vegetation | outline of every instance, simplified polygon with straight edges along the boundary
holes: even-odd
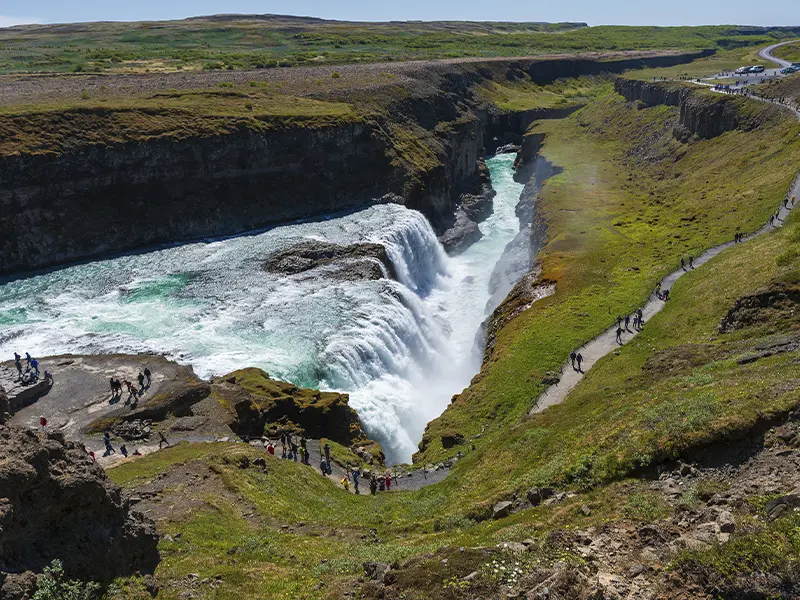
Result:
[[[800,63],[800,42],[779,47],[773,53],[776,57],[793,62]]]
[[[37,589],[32,600],[99,600],[101,588],[99,584],[66,579],[61,561],[54,560],[51,565],[45,568],[37,583]]]
[[[37,25],[7,28],[0,31],[0,73],[160,72],[182,70],[208,70],[261,69],[301,65],[332,64],[352,62],[468,57],[519,56],[561,52],[715,48],[722,50],[768,43],[791,33],[766,28],[756,31],[730,26],[704,27],[586,27],[579,24],[433,22],[429,23],[349,23],[290,17],[241,16],[199,18],[180,21],[134,23],[90,23],[69,25]]]
[[[633,79],[649,80],[655,78],[679,79],[683,77],[692,79],[710,77],[725,71],[732,71],[743,66],[762,64],[769,68],[776,66],[758,56],[759,47],[746,47],[732,50],[720,51],[711,56],[696,60],[688,64],[661,68],[648,68],[629,71],[626,76]]]
[[[765,396],[783,375],[796,371],[788,355],[739,366],[735,359],[747,350],[746,335],[739,346],[715,337],[713,351],[703,356],[710,365],[696,373],[664,368],[642,371],[643,365],[658,351],[703,342],[716,335],[716,325],[737,297],[769,282],[788,268],[777,261],[791,239],[793,228],[731,250],[680,281],[669,304],[632,343],[598,363],[565,403],[534,417],[526,417],[549,371],[558,371],[568,353],[610,326],[617,314],[627,314],[642,304],[661,277],[676,267],[681,256],[697,255],[703,248],[731,239],[737,230],[752,231],[766,222],[795,175],[800,127],[795,120],[772,113],[768,124],[751,132],[733,131],[714,139],[681,144],[671,136],[678,109],[663,106],[635,111],[614,95],[606,95],[566,120],[542,122],[533,132],[547,134],[542,153],[565,171],[547,183],[540,201],[551,232],[542,254],[543,278],[556,282],[556,294],[535,304],[499,333],[493,357],[472,386],[431,425],[426,435],[431,441],[419,460],[432,461],[459,451],[442,449],[439,432],[455,428],[469,439],[484,429],[477,452],[468,455],[445,485],[466,485],[470,499],[496,498],[527,485],[557,482],[590,485],[614,478],[753,424],[759,417],[788,408],[799,401],[794,392]],[[748,101],[746,111],[772,111]],[[747,335],[757,339],[764,334],[750,330]],[[731,399],[729,389],[741,390]]]

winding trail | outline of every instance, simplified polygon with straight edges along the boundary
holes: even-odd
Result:
[[[529,413],[533,415],[542,412],[549,407],[563,402],[572,389],[580,382],[587,371],[601,358],[609,354],[635,337],[639,333],[635,329],[624,331],[621,344],[616,342],[616,324],[575,351],[583,356],[582,370],[578,371],[572,368],[569,359],[562,365],[560,382],[547,388],[537,399]],[[789,200],[787,207],[781,199],[778,218],[774,223],[768,223],[755,232],[742,239],[746,241],[782,226],[785,219],[796,204],[792,204],[791,199],[796,196],[800,200],[800,174],[793,182],[785,198]],[[698,268],[727,248],[735,245],[733,240],[711,248],[694,258],[694,268]],[[645,323],[663,308],[665,303],[653,293],[642,308]],[[669,290],[680,277],[689,270],[688,265],[686,270],[679,268],[662,279],[661,290]]]
[[[791,62],[774,56],[772,52],[776,49],[783,46],[800,42],[800,40],[791,40],[774,44],[759,50],[758,55],[759,57],[777,64],[781,67],[786,67],[791,66]]]

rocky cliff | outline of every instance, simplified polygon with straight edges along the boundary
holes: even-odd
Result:
[[[675,106],[680,108],[679,124],[674,133],[676,138],[684,140],[693,135],[703,138],[713,138],[731,130],[742,129],[748,130],[758,126],[767,115],[763,113],[756,115],[744,109],[748,99],[738,96],[715,93],[709,90],[690,85],[671,82],[651,82],[618,77],[615,81],[615,90],[627,100],[633,102],[639,102],[642,108],[660,105]]]
[[[703,53],[676,53],[607,59],[573,58],[447,62],[384,66],[403,81],[355,95],[345,90],[310,94],[320,99],[349,102],[359,110],[344,119],[271,123],[221,118],[220,132],[177,136],[166,130],[135,137],[124,131],[109,131],[106,143],[96,130],[115,126],[108,109],[82,110],[69,118],[76,135],[63,140],[64,114],[40,126],[54,128],[38,135],[26,130],[25,136],[44,141],[54,136],[62,141],[52,149],[0,154],[0,274],[9,274],[83,259],[205,237],[230,235],[276,223],[362,206],[389,192],[402,196],[408,206],[421,210],[441,232],[454,224],[461,195],[475,192],[475,178],[487,135],[492,143],[508,133],[520,136],[537,113],[508,114],[485,107],[474,92],[475,86],[488,80],[548,83],[560,77],[617,72],[632,68],[687,63]],[[191,86],[185,74],[162,77],[164,86]],[[5,128],[13,140],[16,120],[11,119]],[[81,136],[81,127],[92,128],[92,135]],[[302,76],[302,70],[291,70],[292,76]]]
[[[29,572],[38,573],[54,559],[61,559],[68,577],[105,582],[134,573],[152,573],[159,560],[155,524],[130,509],[129,502],[118,487],[110,482],[102,468],[93,461],[82,446],[52,434],[42,438],[34,432],[2,424],[0,428],[0,598],[29,598],[35,581]]]

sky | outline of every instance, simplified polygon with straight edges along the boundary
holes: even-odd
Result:
[[[653,25],[743,24],[754,25],[800,25],[800,0],[769,0],[762,2],[747,0],[561,0],[537,3],[530,0],[508,0],[499,4],[485,0],[404,0],[398,1],[358,0],[136,0],[125,2],[117,0],[0,0],[0,27],[26,23],[58,23],[106,20],[124,21],[177,19],[192,16],[225,13],[285,14],[360,21],[417,20],[570,21],[586,22],[590,24]]]

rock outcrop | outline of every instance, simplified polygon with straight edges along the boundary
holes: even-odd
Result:
[[[651,82],[618,77],[615,81],[615,90],[627,100],[631,102],[639,102],[642,108],[662,105],[679,107],[680,111],[679,125],[674,130],[675,138],[684,141],[694,135],[703,138],[713,138],[726,132],[738,129],[748,130],[757,127],[766,117],[768,112],[781,110],[776,107],[765,107],[761,113],[743,110],[748,100],[741,96],[719,94],[703,89],[698,89],[674,82]]]
[[[213,380],[212,393],[231,414],[230,427],[241,437],[260,437],[266,433],[275,436],[281,430],[294,431],[316,439],[325,437],[348,447],[367,438],[357,414],[350,406],[347,394],[300,388],[292,384],[272,379],[262,369],[246,368]]]
[[[29,597],[31,577],[28,572],[38,573],[54,559],[61,559],[68,577],[104,582],[135,573],[152,573],[159,561],[155,524],[131,510],[127,499],[79,444],[65,441],[60,435],[52,434],[42,438],[34,432],[3,424],[0,428],[0,597]]]
[[[377,243],[362,243],[345,246],[321,241],[307,241],[296,244],[272,254],[265,260],[263,267],[266,271],[288,275],[293,275],[322,267],[332,267],[325,273],[328,278],[346,280],[380,279],[387,276],[391,278],[396,278],[394,266],[384,246]]]
[[[719,333],[727,333],[749,326],[772,322],[787,318],[794,318],[800,307],[800,285],[795,283],[776,282],[754,293],[738,298],[721,321],[718,327]]]

